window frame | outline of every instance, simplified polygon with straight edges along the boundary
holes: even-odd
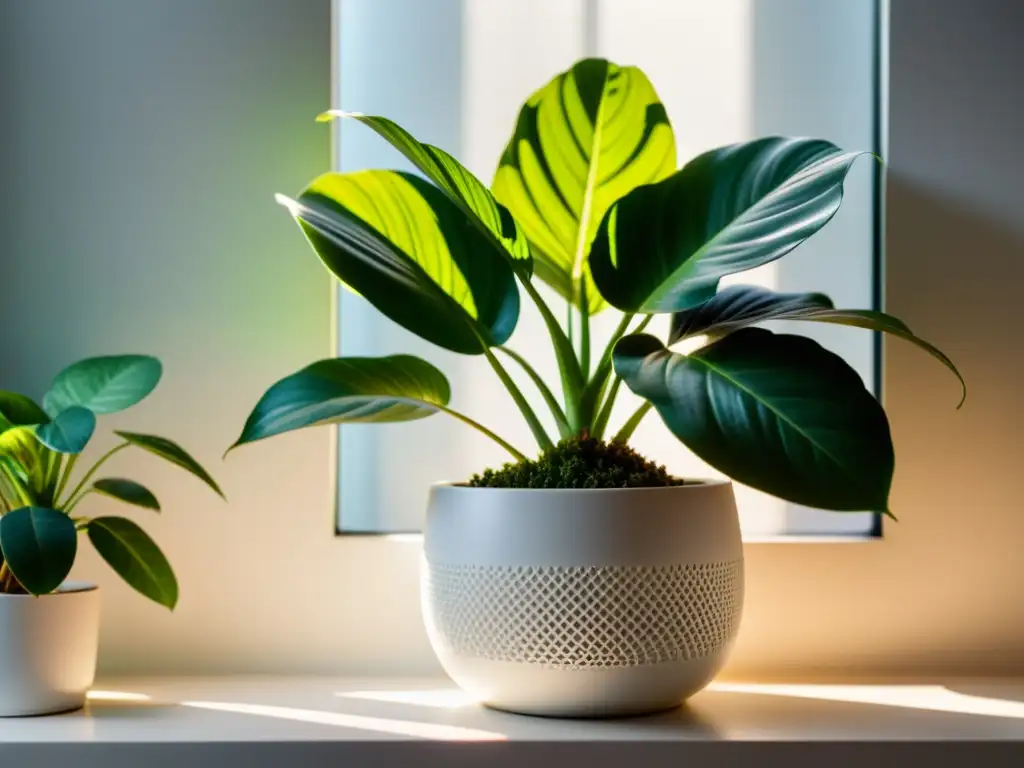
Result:
[[[873,79],[875,103],[870,151],[881,161],[887,160],[888,102],[888,0],[871,0],[874,19]],[[885,186],[884,166],[879,161],[872,169],[871,291],[870,308],[875,311],[884,310]],[[338,426],[333,436],[332,491],[334,514],[333,528],[336,538],[417,537],[423,535],[420,529],[369,530],[345,526],[340,484],[342,453],[342,426]],[[838,541],[858,541],[880,539],[884,534],[884,514],[878,510],[871,512],[871,524],[866,533],[818,534],[785,533],[769,536],[744,538],[751,542],[783,541],[788,543]],[[342,0],[332,0],[332,54],[331,90],[332,108],[340,108],[340,75],[338,17]],[[884,366],[882,333],[870,330],[871,339],[872,380],[869,389],[878,400],[884,403]],[[583,0],[583,47],[588,56],[596,50],[598,33],[597,5],[600,0]],[[331,295],[332,346],[336,354],[341,354],[339,327],[340,300],[343,289],[339,284]],[[337,168],[339,163],[339,148],[343,122],[338,120],[331,129],[331,168]]]

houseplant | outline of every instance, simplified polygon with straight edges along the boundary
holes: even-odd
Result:
[[[99,625],[99,596],[97,586],[64,582],[76,559],[79,534],[85,534],[100,555],[134,590],[172,610],[178,598],[178,585],[170,564],[153,540],[133,520],[118,516],[90,517],[81,513],[80,502],[92,493],[159,513],[160,503],[148,489],[133,480],[116,477],[93,478],[111,457],[128,448],[138,448],[187,470],[222,495],[214,479],[182,448],[166,438],[134,432],[114,431],[121,441],[73,480],[77,462],[93,435],[98,416],[123,410],[147,397],[158,384],[163,368],[156,358],[137,355],[86,358],[59,372],[40,405],[25,395],[0,390],[0,716],[40,714],[81,707],[95,672]]]
[[[679,481],[629,450],[627,443],[642,417],[654,409],[683,444],[731,478],[793,502],[839,511],[875,510],[887,513],[894,454],[885,413],[851,367],[810,339],[751,327],[769,319],[837,323],[887,333],[917,344],[959,375],[950,360],[892,316],[879,311],[838,309],[822,294],[782,294],[756,287],[718,288],[720,278],[779,259],[823,227],[839,208],[845,177],[858,155],[817,139],[771,137],[706,151],[677,170],[672,127],[653,87],[640,69],[587,58],[536,91],[524,105],[489,189],[442,149],[421,143],[387,118],[336,112],[324,115],[360,121],[396,147],[424,176],[381,170],[319,176],[295,199],[279,196],[329,271],[392,320],[434,344],[458,353],[482,356],[501,380],[536,438],[541,454],[536,460],[474,420],[449,408],[449,382],[432,364],[408,355],[323,359],[273,384],[258,402],[233,447],[316,424],[414,420],[445,411],[505,446],[515,463],[459,484],[439,484],[431,490],[426,526],[423,604],[428,633],[442,663],[455,680],[493,706],[534,713],[581,715],[637,713],[676,704],[703,686],[720,667],[736,632],[742,601],[742,553],[731,485],[717,481]],[[547,329],[561,378],[559,398],[522,354],[506,347],[520,312],[520,289],[536,307]],[[591,351],[590,317],[614,308],[622,319],[600,355]],[[610,430],[610,411],[623,382],[646,402],[616,431]],[[552,436],[506,367],[506,357],[534,384],[558,432]],[[568,308],[563,325],[537,291],[537,280],[550,285]],[[643,333],[653,315],[671,314],[671,333],[665,341]],[[672,345],[699,337],[705,342],[683,354]]]

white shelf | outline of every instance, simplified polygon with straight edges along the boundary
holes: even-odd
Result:
[[[694,765],[763,766],[765,759],[789,761],[788,765],[906,765],[945,765],[968,761],[977,765],[1024,765],[1024,682],[1005,680],[949,681],[939,684],[774,686],[719,683],[695,697],[687,707],[650,717],[600,721],[575,721],[525,717],[489,710],[467,701],[448,681],[262,677],[112,679],[98,683],[86,710],[57,716],[0,720],[0,764],[26,766],[72,763],[78,768],[136,766],[253,766],[388,765],[445,766],[486,762],[489,768],[507,765],[625,765]]]

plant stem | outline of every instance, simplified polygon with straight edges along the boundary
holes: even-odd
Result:
[[[489,348],[485,346],[484,353],[491,365],[513,399],[524,417],[534,436],[542,450],[547,450],[553,447],[553,444],[528,402],[514,381]]]
[[[603,409],[598,407],[605,393],[608,380],[612,370],[612,355],[615,344],[625,334],[634,314],[624,314],[619,324],[613,332],[590,381],[587,384],[581,402],[581,420],[593,430],[597,424],[596,420]],[[651,320],[648,315],[638,328],[639,331]]]
[[[574,434],[580,427],[580,403],[586,384],[572,345],[548,306],[529,279],[521,276],[520,280],[527,294],[535,304],[548,330],[554,349],[559,369],[565,406],[565,415],[570,429]],[[571,302],[568,310],[571,316]]]
[[[620,338],[625,335],[629,325],[635,315],[632,313],[625,313],[620,322],[612,334],[599,362],[599,368],[607,366],[610,364],[612,354],[615,345]]]
[[[102,456],[88,471],[70,493],[63,503],[58,502],[55,497],[55,504],[58,508],[65,507],[73,507],[77,501],[76,497],[85,485],[94,475],[99,468],[109,459],[118,452],[132,445],[128,442],[124,442],[116,446]]]
[[[593,434],[597,437],[602,437],[606,428],[621,385],[621,379],[616,376],[593,424]],[[617,329],[605,353],[608,358],[601,363],[605,369],[605,377],[612,374],[611,354],[618,339],[625,335],[625,328],[631,316],[627,316]],[[654,317],[648,314],[638,325],[632,333],[638,333],[644,330]],[[595,399],[595,406],[605,396],[603,383]]]
[[[598,439],[602,438],[607,427],[617,394],[622,381],[617,375],[613,381],[607,397],[604,402],[594,422],[592,429],[592,435]]]
[[[526,359],[513,350],[499,345],[498,349],[518,363],[532,380],[547,404],[557,424],[560,436],[564,438],[571,435],[566,417],[557,399],[542,378]]]
[[[68,503],[63,510],[66,514],[70,515],[71,511],[91,492],[94,490],[91,487],[86,489],[75,498]]]
[[[440,410],[448,414],[479,431],[493,440],[500,445],[511,454],[516,459],[520,461],[526,460],[527,457],[493,432],[479,423],[467,416],[444,406],[434,405]]]
[[[630,417],[613,439],[614,442],[627,442],[630,438],[640,422],[653,406],[650,402],[644,402]]]
[[[25,591],[22,586],[8,566],[5,560],[0,566],[0,593],[6,593],[10,594],[21,593]]]
[[[585,283],[581,281],[580,296],[580,365],[582,374],[584,379],[589,378],[590,368],[590,322],[589,307]]]
[[[599,155],[602,145],[602,131],[606,101],[601,99],[598,104],[593,126],[590,160],[584,188],[584,193],[577,228],[576,246],[571,275],[573,295],[580,310],[580,363],[584,380],[588,379],[590,366],[589,333],[589,308],[587,292],[587,282],[589,273],[586,265],[588,243],[595,191],[599,182],[599,163],[595,161],[595,156]]]
[[[55,504],[63,491],[70,477],[73,468],[80,454],[72,454],[68,459],[64,467],[56,488],[53,494],[53,500]]]

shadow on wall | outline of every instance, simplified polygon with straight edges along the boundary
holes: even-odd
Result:
[[[968,203],[944,199],[920,185],[909,183],[890,172],[887,185],[886,308],[947,350],[963,371],[969,387],[968,409],[975,418],[993,405],[990,397],[1003,394],[999,409],[1003,426],[1021,411],[1006,412],[1007,405],[1021,407],[1024,403],[1012,396],[1024,376],[1024,355],[1015,352],[1021,345],[1022,305],[1024,281],[1024,217],[1017,228],[971,209]],[[902,382],[898,376],[893,385],[898,395]]]
[[[1020,468],[1024,458],[1024,397],[1020,396],[1024,372],[1024,293],[1024,220],[1011,223],[983,213],[965,188],[961,200],[939,194],[890,172],[887,191],[886,309],[950,354],[967,380],[968,396],[962,410],[955,413],[956,383],[941,375],[924,356],[897,341],[885,344],[885,395],[897,451],[897,469],[893,493],[894,509],[907,512],[905,521],[891,531],[916,552],[898,578],[918,579],[923,562],[940,563],[950,578],[934,585],[935,606],[915,603],[903,648],[885,659],[891,666],[999,671],[1024,669],[1019,641],[1022,619],[1006,616],[1007,600],[1019,598],[1024,575],[1020,552],[1024,523],[1020,499]],[[939,605],[958,604],[963,610],[955,622],[941,619]],[[944,643],[960,647],[956,658],[930,649]],[[929,638],[923,627],[945,627],[945,639]]]

